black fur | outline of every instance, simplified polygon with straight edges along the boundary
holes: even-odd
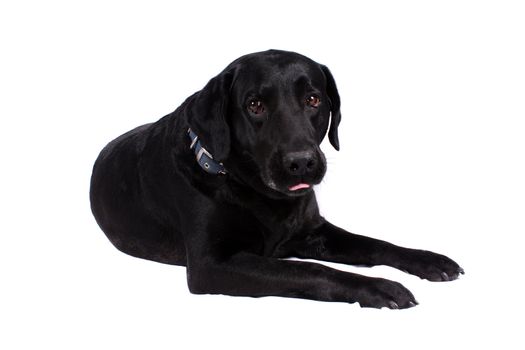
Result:
[[[325,174],[326,162],[319,145],[327,132],[332,145],[339,150],[338,127],[341,118],[339,93],[328,68],[296,53],[271,50],[240,57],[201,90],[190,97],[175,111],[156,122],[139,127],[117,138],[103,149],[94,166],[90,194],[92,211],[99,225],[116,247],[127,254],[164,263],[187,266],[188,289],[193,293],[216,293],[233,295],[298,297],[326,301],[359,302],[361,306],[399,308],[414,306],[416,301],[411,293],[399,283],[345,272],[310,262],[284,260],[287,256],[361,265],[388,265],[429,280],[439,281],[456,279],[463,270],[451,259],[431,252],[404,248],[385,242],[349,233],[331,224],[320,216],[312,186],[319,183]],[[186,132],[190,126],[216,160],[223,162],[229,174],[216,176],[207,173],[198,166]],[[311,187],[293,191],[293,186],[298,184]]]

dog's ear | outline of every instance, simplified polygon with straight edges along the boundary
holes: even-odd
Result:
[[[189,102],[186,111],[190,126],[201,140],[204,146],[213,156],[215,160],[222,161],[229,156],[230,148],[230,131],[227,119],[233,76],[233,72],[222,72],[217,76],[210,80],[202,90],[194,94]]]
[[[337,150],[339,150],[338,127],[341,120],[340,103],[340,99],[336,84],[334,79],[329,69],[325,65],[320,65],[323,72],[326,78],[326,91],[329,98],[331,117],[330,125],[328,133],[329,140],[333,147]]]

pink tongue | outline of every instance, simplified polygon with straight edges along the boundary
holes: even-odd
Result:
[[[305,183],[301,183],[296,185],[288,187],[289,191],[295,191],[301,189],[310,188],[310,185]]]

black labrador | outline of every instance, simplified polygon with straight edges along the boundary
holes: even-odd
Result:
[[[407,308],[418,304],[411,292],[397,282],[345,272],[314,263],[284,259],[293,257],[367,266],[387,265],[432,281],[455,280],[463,271],[458,264],[445,256],[427,251],[404,248],[382,241],[350,233],[333,225],[320,216],[313,187],[321,181],[326,171],[326,160],[319,146],[327,132],[332,147],[339,149],[338,128],[341,118],[339,96],[334,79],[327,67],[296,53],[271,50],[241,57],[232,63],[201,90],[189,97],[178,109],[154,123],[138,127],[110,142],[101,152],[94,166],[91,182],[90,198],[92,211],[99,225],[117,249],[133,256],[164,263],[186,266],[189,291],[199,294],[207,293],[257,297],[266,296],[295,297],[326,301],[356,302],[365,307]]]

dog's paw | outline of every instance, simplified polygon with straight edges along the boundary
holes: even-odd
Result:
[[[446,256],[428,251],[420,250],[414,250],[409,253],[407,260],[401,268],[403,270],[409,273],[428,280],[437,282],[444,281],[451,281],[457,279],[459,275],[465,273],[463,269],[454,261]]]
[[[391,309],[406,309],[417,305],[418,303],[411,292],[401,284],[396,282],[384,279],[374,279],[372,283],[363,288],[357,300],[361,307],[381,308],[385,307]]]

